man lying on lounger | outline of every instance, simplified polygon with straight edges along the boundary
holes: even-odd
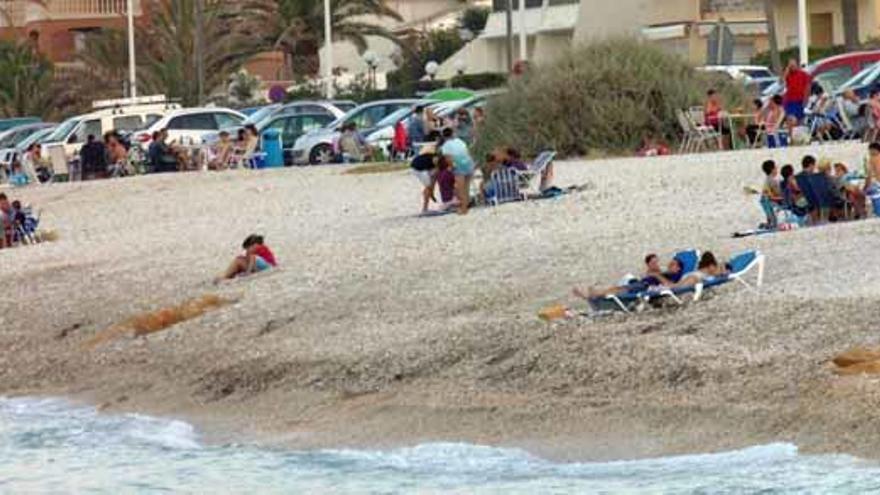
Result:
[[[614,287],[602,288],[590,287],[586,293],[582,289],[575,287],[572,291],[575,296],[588,300],[593,298],[647,290],[653,287],[674,287],[682,278],[682,263],[674,257],[668,264],[666,273],[662,271],[659,257],[655,254],[648,254],[645,259],[646,270],[643,278],[629,277],[623,284]]]

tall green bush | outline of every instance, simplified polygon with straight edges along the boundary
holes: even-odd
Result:
[[[703,102],[706,90],[713,85],[728,99],[731,108],[743,107],[742,91],[718,80],[711,80],[705,75],[697,72],[680,57],[663,51],[657,47],[628,38],[619,38],[579,46],[564,54],[554,62],[534,67],[521,77],[511,79],[509,92],[490,101],[487,111],[487,119],[481,131],[476,150],[480,155],[499,146],[514,145],[531,154],[550,147],[565,155],[586,155],[592,151],[617,152],[634,150],[648,133],[673,142],[680,134],[675,112]]]

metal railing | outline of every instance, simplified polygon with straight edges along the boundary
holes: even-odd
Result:
[[[0,21],[4,25],[22,26],[30,22],[45,20],[64,20],[113,17],[126,15],[127,0],[45,0],[41,2],[28,0],[0,0]],[[141,14],[141,0],[133,0],[135,16]]]

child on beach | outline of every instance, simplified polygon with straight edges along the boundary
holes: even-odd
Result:
[[[773,229],[776,228],[778,223],[776,213],[776,207],[783,205],[783,195],[777,167],[776,163],[772,160],[768,160],[762,163],[762,170],[766,176],[761,195],[761,204],[767,217],[767,228]]]
[[[264,243],[264,238],[259,235],[250,235],[244,241],[242,246],[244,254],[236,257],[223,275],[214,281],[218,282],[265,271],[277,266],[277,264],[274,254]]]
[[[458,205],[455,193],[455,185],[456,178],[452,170],[452,166],[449,160],[444,156],[439,156],[437,162],[436,181],[440,192],[442,207],[445,211]]]
[[[23,170],[21,164],[17,160],[12,163],[12,168],[11,173],[9,177],[9,182],[12,186],[16,187],[20,187],[28,185],[30,183],[30,179],[27,174]]]

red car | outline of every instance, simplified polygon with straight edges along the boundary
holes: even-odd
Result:
[[[829,57],[812,63],[807,66],[806,71],[812,76],[814,81],[820,83],[826,91],[832,92],[859,72],[868,67],[880,61],[880,50],[866,51],[852,52]],[[784,93],[784,83],[779,81],[766,89],[763,93],[764,98]]]

